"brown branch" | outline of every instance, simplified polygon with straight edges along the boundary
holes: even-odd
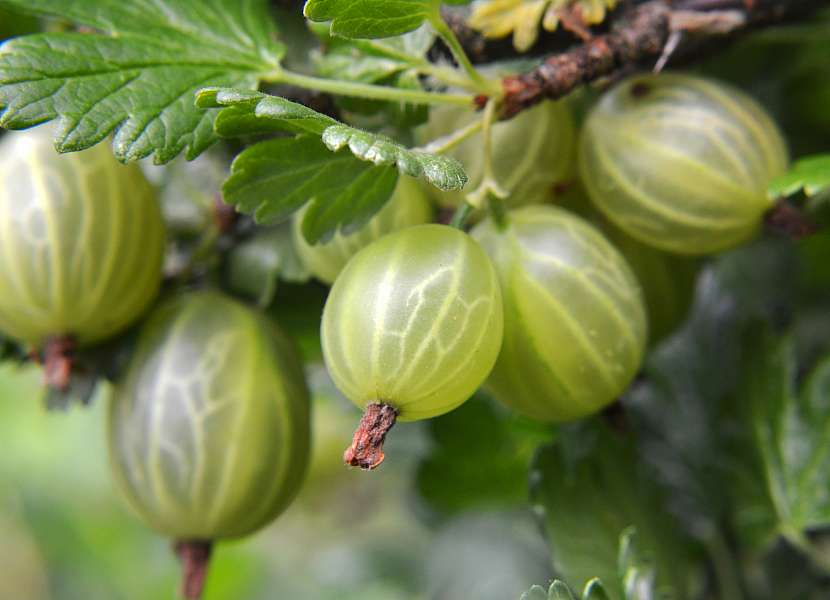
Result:
[[[567,52],[550,57],[538,67],[525,74],[507,77],[503,80],[504,98],[503,118],[508,118],[546,98],[556,99],[568,94],[580,85],[606,75],[627,64],[636,62],[646,56],[659,55],[670,34],[669,25],[670,11],[666,3],[661,0],[655,0],[633,8],[622,20],[617,22],[610,33],[593,38]]]
[[[771,22],[778,22],[793,16],[802,16],[830,3],[826,0],[689,0],[672,3],[668,0],[650,0],[621,13],[613,22],[609,32],[595,37],[566,51],[551,56],[532,71],[503,79],[504,99],[503,118],[509,118],[545,99],[555,99],[565,96],[581,85],[661,55],[673,33],[686,34],[690,46],[698,51],[700,39],[717,38],[741,33]],[[682,41],[674,54],[685,54]],[[673,45],[679,41],[676,36],[672,41]]]

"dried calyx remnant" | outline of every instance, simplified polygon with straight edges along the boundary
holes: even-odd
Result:
[[[344,461],[347,465],[359,467],[366,470],[371,470],[376,468],[384,461],[383,444],[388,431],[394,426],[399,412],[393,407],[382,402],[368,404],[353,438],[352,445],[344,452]]]
[[[786,236],[792,239],[800,239],[816,233],[818,229],[815,223],[810,220],[801,209],[791,203],[786,198],[781,198],[775,204],[764,216],[764,222],[767,228],[772,231]]]
[[[42,355],[44,384],[48,387],[60,391],[64,391],[69,387],[74,357],[75,342],[70,336],[56,336],[48,339],[44,345]]]
[[[174,543],[174,549],[182,564],[182,577],[180,595],[186,600],[198,600],[201,596],[203,590],[213,544],[209,541],[197,540],[189,541],[178,541]]]

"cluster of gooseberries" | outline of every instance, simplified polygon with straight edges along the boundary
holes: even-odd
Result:
[[[638,371],[647,344],[670,332],[685,315],[699,256],[723,250],[753,237],[770,205],[765,192],[768,182],[787,167],[787,149],[773,122],[751,98],[720,83],[683,74],[633,77],[605,93],[586,118],[577,148],[574,122],[565,103],[548,103],[493,128],[495,179],[507,195],[504,209],[480,219],[471,230],[434,223],[431,202],[417,182],[402,176],[390,202],[359,231],[313,245],[306,243],[295,216],[293,238],[300,257],[315,277],[332,286],[322,315],[321,338],[325,364],[338,389],[365,412],[344,461],[371,470],[383,461],[383,438],[395,422],[432,418],[457,408],[482,386],[518,413],[547,422],[565,422],[596,413],[620,396]],[[127,366],[115,381],[110,407],[109,442],[114,474],[130,504],[147,523],[175,540],[186,569],[184,592],[189,599],[199,596],[212,540],[245,535],[269,522],[289,504],[301,485],[309,453],[309,395],[293,345],[270,318],[216,290],[177,292],[149,311]],[[65,386],[73,349],[93,345],[123,332],[146,313],[159,293],[166,230],[155,194],[137,167],[118,165],[104,145],[78,154],[56,156],[44,127],[5,136],[0,149],[0,330],[43,356],[50,385]],[[483,178],[475,140],[452,150],[469,167],[473,181]],[[427,128],[438,134],[458,118],[437,110]],[[566,180],[579,192],[569,211],[557,191]],[[441,199],[443,205],[465,201],[458,195]]]

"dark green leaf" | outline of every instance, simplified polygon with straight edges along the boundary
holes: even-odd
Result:
[[[550,429],[520,420],[480,392],[453,412],[428,421],[428,426],[432,443],[430,452],[419,465],[416,482],[419,493],[434,508],[445,514],[475,508],[524,505],[527,501],[527,474],[536,446],[551,439]]]
[[[38,30],[38,19],[17,13],[10,13],[0,7],[0,42],[11,37],[32,33]]]
[[[686,541],[680,536],[676,525],[667,513],[662,495],[649,473],[643,470],[631,439],[622,437],[598,422],[591,422],[582,427],[564,430],[558,443],[543,448],[537,457],[531,477],[536,483],[533,490],[533,500],[544,513],[547,536],[552,550],[555,571],[572,587],[579,588],[597,577],[609,587],[602,592],[598,589],[589,597],[600,598],[604,592],[613,600],[626,599],[625,581],[620,580],[620,537],[632,526],[637,528],[640,549],[655,563],[656,589],[675,598],[686,598],[689,578],[693,570]]]
[[[319,371],[326,371],[322,365],[322,352],[320,342],[320,322],[328,290],[327,287],[313,280],[304,284],[296,285],[287,281],[278,286],[274,299],[268,308],[268,312],[280,325],[298,344],[301,350],[303,360],[306,365],[317,362]],[[330,387],[329,393],[333,393],[333,384],[327,383]],[[325,379],[330,382],[326,374]]]
[[[307,0],[304,9],[305,16],[311,20],[316,22],[331,21],[331,32],[336,35],[351,38],[380,38],[396,36],[417,29],[424,21],[437,12],[440,0]]]
[[[644,560],[637,547],[635,530],[627,529],[620,537],[619,544],[617,572],[613,581],[622,592],[623,600],[657,600],[658,596],[655,587],[654,571],[652,565]],[[576,596],[566,582],[559,580],[555,580],[546,592],[541,586],[535,585],[527,592],[523,594],[520,600],[576,600]],[[583,589],[581,600],[607,600],[612,597],[600,579],[595,577],[587,581]]]
[[[207,86],[233,86],[256,89],[260,77],[276,68],[285,49],[273,40],[274,32],[265,0],[99,0],[95,2],[66,2],[62,0],[4,0],[7,5],[40,14],[64,18],[93,32],[49,33],[16,38],[4,44],[0,53],[0,106],[5,106],[0,125],[10,128],[23,128],[58,118],[56,145],[59,151],[77,151],[94,145],[114,131],[113,148],[120,161],[135,160],[153,154],[156,162],[168,162],[184,149],[192,159],[214,142],[213,122],[215,114],[197,109],[192,102],[196,91]]]
[[[802,190],[806,196],[813,196],[830,187],[830,154],[823,154],[803,158],[795,162],[789,172],[776,178],[769,186],[768,194],[772,199],[790,196]]]
[[[303,233],[311,243],[328,238],[339,228],[346,232],[356,229],[366,223],[389,199],[397,181],[397,174],[392,167],[378,166],[357,159],[349,153],[331,153],[315,136],[306,135],[293,138],[280,138],[257,144],[243,151],[233,163],[231,176],[223,187],[225,200],[244,213],[253,214],[258,222],[271,223],[283,220],[307,202],[311,202],[303,220]]]
[[[730,510],[729,491],[721,476],[729,453],[727,431],[736,425],[727,414],[728,400],[739,382],[743,335],[760,319],[769,322],[777,321],[791,310],[799,267],[792,244],[766,241],[725,254],[709,265],[698,279],[696,299],[689,319],[682,329],[650,354],[644,367],[645,377],[624,397],[624,407],[638,429],[641,453],[672,491],[670,508],[695,535],[717,535]]]
[[[791,338],[781,338],[765,333],[751,338],[747,343],[744,380],[738,394],[741,421],[747,425],[740,440],[747,457],[745,468],[736,469],[735,488],[739,532],[755,547],[766,547],[781,534],[797,545],[806,543],[806,531],[830,525],[830,496],[827,492],[827,483],[830,479],[830,356],[825,357],[806,380],[799,393],[796,384],[797,373],[795,349]]]
[[[385,136],[360,130],[346,125],[304,106],[285,99],[256,92],[228,89],[206,89],[199,92],[197,101],[200,107],[231,107],[223,110],[217,120],[217,130],[220,135],[228,136],[254,133],[256,122],[262,122],[261,132],[279,130],[297,133],[309,133],[320,136],[326,147],[333,152],[347,147],[356,158],[373,163],[378,166],[395,166],[401,173],[414,177],[423,177],[434,186],[442,190],[455,190],[463,188],[468,179],[460,163],[451,158],[408,149]],[[227,117],[221,116],[228,110]]]

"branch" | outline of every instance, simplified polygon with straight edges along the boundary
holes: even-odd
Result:
[[[743,33],[762,25],[779,22],[792,17],[805,15],[830,4],[829,0],[690,0],[671,2],[667,0],[650,0],[621,13],[613,22],[608,33],[594,37],[564,52],[553,55],[533,70],[521,75],[508,77],[503,80],[504,98],[503,118],[509,118],[545,99],[561,98],[580,86],[648,59],[663,56],[660,61],[661,69],[669,54],[684,55],[694,48],[694,53],[700,54],[700,42]]]

